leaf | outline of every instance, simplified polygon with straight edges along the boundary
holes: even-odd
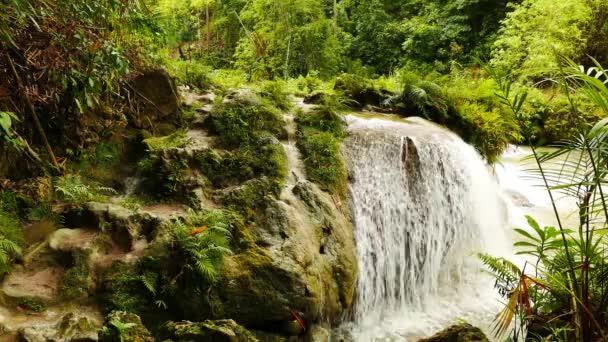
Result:
[[[532,240],[540,243],[541,241],[538,239],[534,237],[528,232],[522,229],[518,228],[515,229],[515,231],[521,235],[522,235]]]

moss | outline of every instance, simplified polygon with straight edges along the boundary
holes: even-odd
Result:
[[[178,131],[174,133],[167,136],[159,137],[154,137],[148,138],[143,141],[149,150],[149,151],[154,152],[161,151],[166,149],[175,148],[182,148],[187,144],[189,140],[186,136],[185,132],[181,131]]]
[[[255,218],[261,212],[266,208],[267,202],[267,196],[278,196],[281,189],[280,183],[265,177],[250,180],[237,187],[223,190],[216,195],[221,203],[228,208],[241,214],[247,220]]]
[[[215,105],[210,116],[211,129],[213,133],[218,134],[222,143],[229,147],[254,146],[258,141],[258,135],[262,132],[268,132],[273,135],[280,136],[283,132],[284,122],[279,112],[269,104],[263,101],[259,101],[255,99],[251,102],[246,101],[242,99],[234,99]]]
[[[346,194],[347,180],[347,175],[340,151],[340,140],[330,133],[310,128],[305,128],[299,132],[299,141],[298,145],[304,156],[304,162],[307,174],[310,180],[318,184],[324,190],[344,196]]]
[[[34,297],[25,297],[20,300],[19,305],[22,308],[29,311],[38,313],[46,310],[46,307],[42,300],[38,298]]]
[[[175,339],[179,341],[201,341],[234,342],[257,342],[258,340],[253,334],[243,327],[237,324],[232,320],[219,320],[215,321],[207,320],[203,322],[191,322],[187,321],[179,322],[167,322],[162,329],[162,337],[165,339]]]
[[[256,149],[245,147],[232,151],[224,152],[221,156],[216,150],[210,149],[202,150],[197,154],[196,159],[199,167],[202,172],[216,188],[223,188],[236,185],[251,179],[265,176],[281,182],[287,177],[287,156],[282,146],[276,141],[271,141],[268,143],[260,143]]]
[[[299,113],[296,118],[297,122],[300,127],[307,127],[314,128],[321,131],[328,132],[338,138],[341,138],[345,136],[345,122],[343,118],[336,110],[326,106],[322,106],[317,108],[310,113]]]

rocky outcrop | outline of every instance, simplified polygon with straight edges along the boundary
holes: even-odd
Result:
[[[466,323],[462,323],[447,328],[439,332],[431,337],[419,340],[419,342],[489,342],[488,338],[485,335],[480,329],[471,325]]]
[[[227,320],[222,320],[198,322],[183,321],[181,322],[170,322],[166,323],[161,332],[162,338],[167,339],[173,339],[179,341],[208,342],[257,342],[259,341],[253,334],[243,327],[237,324],[234,320],[229,319]]]
[[[177,93],[177,89],[174,80],[162,69],[146,71],[131,81],[131,87],[135,93],[133,97],[137,99],[137,108],[129,113],[129,121],[132,126],[138,128],[150,129],[152,124],[170,120],[174,120],[178,118],[179,104],[179,99]]]

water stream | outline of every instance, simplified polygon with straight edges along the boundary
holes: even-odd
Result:
[[[507,256],[511,255],[510,229],[513,223],[509,211],[509,198],[501,189],[495,177],[476,151],[451,132],[420,119],[400,121],[351,116],[347,118],[350,134],[343,148],[351,175],[350,191],[360,274],[358,281],[352,335],[355,341],[392,341],[415,340],[462,319],[486,329],[500,306],[500,299],[493,288],[493,281],[481,272],[475,253],[482,252]]]

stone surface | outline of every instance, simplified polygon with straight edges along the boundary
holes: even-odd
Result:
[[[489,342],[488,338],[485,335],[480,329],[466,323],[462,323],[447,328],[428,338],[422,339],[418,342]]]
[[[55,301],[59,283],[64,273],[64,269],[59,267],[49,267],[33,269],[25,269],[22,267],[16,267],[4,280],[2,284],[2,293],[7,299],[11,299],[17,304],[21,299],[30,297],[39,299],[47,303]]]
[[[209,342],[255,342],[259,341],[252,333],[232,320],[220,320],[212,321],[208,320],[203,322],[198,323],[186,321],[178,322],[168,322],[163,328],[163,338],[174,339],[180,341]]]

